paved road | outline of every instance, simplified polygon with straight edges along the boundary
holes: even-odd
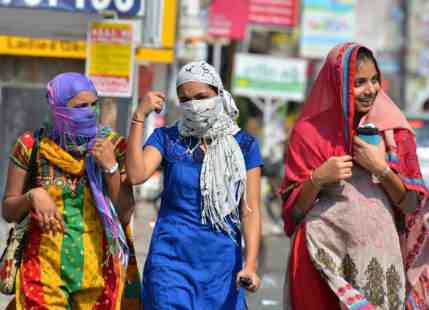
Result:
[[[264,258],[259,272],[262,277],[262,284],[260,290],[253,294],[249,294],[247,299],[250,310],[278,310],[282,309],[282,288],[284,280],[284,275],[286,263],[286,259],[289,249],[289,241],[281,234],[273,234],[273,231],[279,231],[272,225],[263,212],[263,223],[264,245],[262,255]],[[148,204],[140,204],[137,209],[134,223],[136,240],[135,241],[137,254],[140,265],[140,270],[142,270],[144,260],[147,254],[150,239],[152,231],[152,226],[156,217],[156,212],[152,206]],[[7,228],[5,222],[0,222],[0,240],[1,250],[3,249]],[[0,295],[0,309],[4,309],[10,298]]]
[[[278,310],[282,309],[283,287],[286,264],[286,259],[289,248],[289,242],[284,236],[265,236],[264,239],[266,255],[267,256],[265,262],[266,265],[260,273],[262,277],[262,281],[261,288],[254,294],[249,294],[247,299],[249,308],[251,310]]]

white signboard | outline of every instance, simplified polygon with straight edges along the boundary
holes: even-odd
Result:
[[[281,58],[248,54],[237,54],[235,60],[233,83],[232,89],[234,94],[249,97],[258,97],[279,98],[287,100],[303,101],[306,87],[306,76],[307,62],[301,59]]]
[[[349,41],[353,41],[354,37],[355,19],[355,0],[303,0],[302,30],[300,46],[302,48],[300,53],[302,57],[315,58],[324,58],[335,45]]]

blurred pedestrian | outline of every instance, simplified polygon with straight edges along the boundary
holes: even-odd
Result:
[[[78,73],[64,73],[57,76],[47,84],[47,96],[51,115],[44,127],[34,132],[27,132],[20,136],[12,150],[3,205],[3,216],[7,222],[19,222],[30,213],[31,217],[26,236],[21,264],[16,279],[16,309],[118,309],[123,291],[127,263],[132,252],[122,225],[129,222],[132,211],[131,187],[126,185],[124,163],[126,144],[125,139],[108,128],[97,127],[97,117],[98,101],[96,89],[90,80]],[[26,180],[31,170],[33,174],[33,183],[27,186]],[[138,300],[127,304],[138,307]],[[136,267],[135,260],[132,256],[131,263]]]
[[[183,67],[178,74],[177,89],[182,117],[174,126],[155,129],[142,151],[140,142],[144,131],[144,120],[154,110],[159,112],[163,108],[165,96],[158,92],[150,92],[142,100],[133,116],[126,159],[127,172],[133,185],[145,182],[158,166],[162,166],[164,174],[164,188],[161,205],[144,270],[142,296],[145,310],[160,309],[246,309],[244,289],[239,288],[240,278],[249,280],[247,289],[253,292],[261,285],[256,270],[261,231],[259,203],[260,197],[260,168],[262,161],[258,145],[255,139],[241,130],[233,120],[239,115],[232,96],[224,89],[220,77],[213,67],[205,62],[192,62]],[[246,248],[245,264],[243,268],[241,248],[241,232],[243,232]]]
[[[425,113],[429,113],[429,98],[425,100],[422,105],[422,112]]]
[[[417,239],[401,239],[417,229],[420,235],[422,230],[411,221],[415,218],[415,210],[422,210],[427,191],[423,181],[417,159],[415,139],[412,129],[399,109],[381,89],[381,75],[375,58],[370,50],[357,44],[347,43],[335,47],[329,54],[304,106],[300,116],[290,136],[286,164],[285,176],[281,189],[285,199],[283,207],[286,233],[293,238],[285,289],[285,309],[301,310],[306,309],[403,309],[406,301],[406,288],[410,288],[407,303],[418,302],[418,292],[413,287],[419,279],[420,274],[425,275],[425,260],[417,262],[413,253],[427,256]],[[361,135],[357,136],[357,127],[370,124],[377,126],[380,136],[374,128],[360,131]],[[405,263],[402,256],[400,239],[403,247]]]

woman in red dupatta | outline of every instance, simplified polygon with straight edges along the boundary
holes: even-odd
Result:
[[[328,55],[290,137],[284,178],[280,190],[284,197],[283,212],[286,233],[293,238],[285,290],[285,309],[301,310],[320,309],[404,309],[427,309],[427,264],[429,257],[429,246],[426,236],[428,228],[425,203],[427,191],[421,176],[416,153],[415,137],[411,128],[401,112],[380,87],[381,76],[375,58],[367,48],[350,42],[335,47]],[[356,136],[356,128],[367,123],[376,124],[382,138],[379,145],[368,144]]]

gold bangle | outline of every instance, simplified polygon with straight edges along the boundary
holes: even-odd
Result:
[[[140,120],[133,117],[131,123],[133,124],[140,125],[144,125],[144,120]]]
[[[144,123],[145,121],[145,117],[144,115],[142,120],[137,117],[136,113],[134,113],[132,117],[132,120],[138,123]]]
[[[33,198],[32,189],[28,190],[24,195],[25,199],[30,203],[32,204],[33,202]]]
[[[144,123],[145,121],[144,120],[140,120],[134,117],[133,116],[132,121],[134,121],[140,123]]]
[[[315,181],[313,175],[314,171],[315,170],[311,171],[310,176],[310,181],[315,187],[319,189],[321,188],[321,184],[320,184]]]

